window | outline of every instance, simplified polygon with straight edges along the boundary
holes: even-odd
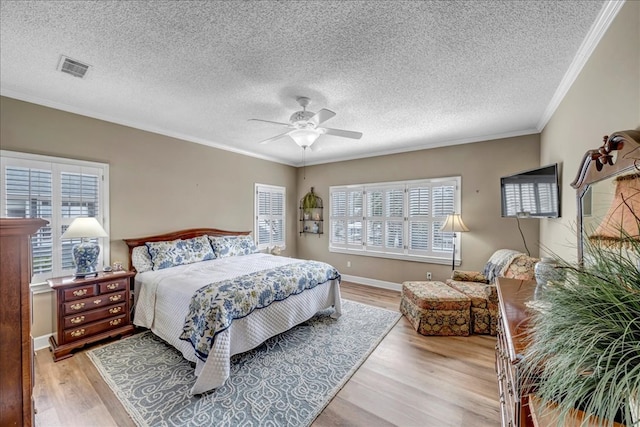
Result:
[[[330,187],[330,234],[329,251],[428,262],[445,263],[450,261],[453,249],[454,233],[443,233],[439,231],[448,214],[459,211],[461,177],[448,177],[435,179],[371,184],[336,186]]]
[[[33,275],[32,282],[42,282],[48,278],[68,275],[72,275],[75,270],[71,248],[80,240],[68,239],[61,240],[62,234],[76,217],[96,217],[108,234],[109,229],[105,212],[108,212],[108,165],[99,163],[5,151],[0,151],[1,183],[0,211],[2,216],[17,218],[42,218],[50,222],[32,237],[32,263]],[[109,238],[94,240],[102,247],[98,265],[109,259]]]
[[[284,247],[286,242],[285,223],[285,209],[286,191],[285,187],[255,184],[255,215],[256,221],[254,227],[254,233],[258,249],[266,249],[276,246]]]

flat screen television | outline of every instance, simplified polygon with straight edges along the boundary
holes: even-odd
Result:
[[[558,172],[558,163],[551,165],[522,172],[501,178],[501,217],[530,218],[560,218],[560,198]]]

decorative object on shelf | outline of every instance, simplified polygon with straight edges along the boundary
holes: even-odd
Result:
[[[546,285],[550,281],[561,281],[564,277],[564,271],[558,263],[553,257],[542,257],[536,264],[534,270],[537,284]]]
[[[282,251],[282,249],[280,246],[276,245],[271,248],[269,252],[274,255],[281,255]]]
[[[302,202],[304,213],[308,215],[305,219],[310,219],[311,209],[318,208],[318,197],[314,191],[314,187],[311,187],[311,190],[303,197]]]
[[[451,214],[447,216],[445,223],[441,226],[440,231],[443,232],[455,233],[462,232],[468,232],[469,230],[463,222],[460,214]],[[453,239],[452,269],[453,271],[455,268],[456,246],[456,242],[457,234],[454,234]]]
[[[76,269],[75,278],[82,278],[93,275],[97,275],[97,262],[100,251],[100,246],[89,239],[94,238],[99,238],[108,236],[104,229],[99,223],[96,218],[90,217],[83,217],[81,218],[75,218],[71,224],[61,236],[62,239],[66,239],[81,238],[81,242],[73,247],[73,256]]]
[[[547,286],[548,282],[552,281],[562,281],[564,277],[564,271],[558,264],[554,258],[550,257],[542,257],[535,265],[534,271],[537,284],[535,291],[534,298],[538,300],[541,294]]]

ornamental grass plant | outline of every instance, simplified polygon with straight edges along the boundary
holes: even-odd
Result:
[[[637,411],[640,400],[640,273],[638,263],[640,255],[640,242],[630,238],[624,248],[609,248],[585,241],[585,249],[590,263],[583,268],[558,259],[559,266],[565,271],[565,280],[560,282],[549,282],[535,303],[529,328],[529,344],[524,355],[524,381],[541,399],[558,404],[559,425],[564,425],[565,416],[574,408],[579,408],[589,415],[597,416],[596,425],[612,425],[615,420],[629,426],[640,427]]]

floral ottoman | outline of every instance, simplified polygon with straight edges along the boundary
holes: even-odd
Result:
[[[468,336],[470,332],[470,299],[466,296],[443,283],[438,281],[411,281],[403,283],[400,310],[409,320],[418,333],[425,335],[450,336]]]

